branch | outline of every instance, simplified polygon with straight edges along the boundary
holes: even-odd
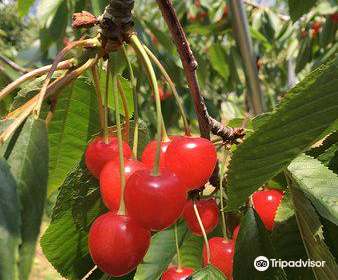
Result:
[[[243,2],[247,5],[252,7],[256,9],[263,10],[268,10],[268,7],[262,6],[252,1],[248,0],[243,0]],[[282,21],[286,21],[290,20],[290,17],[286,15],[281,14],[277,14],[277,15]]]
[[[27,69],[16,64],[16,63],[9,59],[5,56],[1,54],[0,55],[0,59],[5,63],[15,70],[21,73],[21,74],[25,74],[29,72],[30,70]]]

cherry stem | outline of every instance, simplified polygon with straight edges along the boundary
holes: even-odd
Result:
[[[168,136],[165,125],[163,117],[163,114],[162,116],[162,142],[170,142],[170,138]]]
[[[4,99],[6,97],[14,90],[22,84],[32,79],[45,74],[51,69],[52,65],[48,65],[34,70],[20,77],[5,87],[5,88],[0,91],[0,101]],[[76,65],[76,61],[74,58],[67,60],[60,62],[56,68],[56,70],[59,70],[68,69]]]
[[[203,236],[206,248],[207,260],[207,264],[210,265],[210,249],[206,232],[201,219],[195,202],[195,198],[193,198],[193,206],[195,214],[201,229]]]
[[[139,122],[138,105],[138,96],[136,88],[136,81],[130,60],[129,59],[127,51],[125,45],[122,45],[122,48],[124,56],[126,61],[129,74],[133,92],[134,108],[134,126],[133,145],[133,153],[135,157],[136,158],[137,158],[138,150],[138,133],[139,125],[138,120]]]
[[[57,68],[58,65],[67,54],[69,51],[78,46],[95,47],[99,46],[101,44],[97,38],[93,39],[83,40],[79,41],[75,41],[71,43],[66,47],[58,54],[51,67],[41,88],[37,102],[36,106],[34,109],[34,114],[35,114],[37,118],[40,114],[41,109],[43,101],[45,97],[47,89],[51,79],[52,79],[53,74]]]
[[[182,101],[179,95],[175,85],[170,76],[162,64],[159,60],[151,51],[147,46],[143,45],[144,48],[149,56],[150,57],[161,72],[168,83],[172,91],[178,106],[179,111],[182,118],[183,123],[185,130],[185,135],[187,136],[191,136],[191,134],[188,122],[183,107]]]
[[[122,85],[118,76],[117,74],[116,76],[117,88],[118,88],[123,104],[125,114],[126,124],[126,133],[125,140],[128,144],[129,142],[129,138],[130,122],[130,118],[127,101]]]
[[[160,153],[161,149],[162,131],[162,118],[163,120],[161,109],[161,104],[156,75],[148,55],[147,54],[141,43],[136,35],[132,35],[130,39],[131,44],[137,54],[141,59],[150,80],[151,85],[154,93],[156,106],[157,116],[157,138],[156,157],[152,174],[153,176],[157,176],[160,174],[159,169]]]
[[[96,269],[98,268],[96,264],[81,280],[87,280]]]
[[[120,206],[118,212],[118,214],[123,215],[125,214],[124,191],[125,185],[125,177],[124,162],[123,151],[122,142],[123,144],[122,133],[121,124],[120,113],[119,100],[118,93],[114,86],[113,87],[113,92],[115,107],[115,113],[117,132],[118,145],[119,155],[120,168],[121,190],[121,195]],[[117,84],[117,76],[115,72],[114,72],[112,77],[113,81],[113,86],[114,84],[114,80],[115,80]],[[112,66],[111,61],[109,58],[108,66]],[[114,60],[116,60],[116,56],[114,56]],[[114,69],[115,71],[115,66]],[[108,68],[107,71],[108,73]]]
[[[227,159],[229,155],[227,152],[226,148],[224,148],[224,161],[221,167],[220,176],[220,189],[219,187],[220,195],[221,214],[222,220],[222,229],[224,242],[226,242],[228,241],[226,225],[226,222],[224,210],[223,191],[223,176],[225,172]]]
[[[94,66],[97,62],[97,58],[91,58],[85,63],[62,78],[56,83],[48,88],[45,98],[50,96],[55,93],[62,92],[62,90],[68,86],[79,76],[87,70]],[[6,142],[8,139],[14,132],[24,121],[32,112],[35,107],[35,103],[39,96],[38,94],[32,98],[25,104],[22,107],[20,113],[11,124],[3,133],[0,137],[0,144]]]
[[[174,226],[175,240],[177,256],[177,271],[179,272],[183,271],[182,270],[181,256],[180,251],[178,238],[178,234],[177,221]]]
[[[97,96],[97,100],[99,109],[100,120],[101,126],[102,131],[104,131],[105,125],[105,116],[103,104],[102,99],[102,93],[100,83],[100,81],[97,69],[95,64],[95,66],[91,68],[95,90]]]
[[[110,70],[112,66],[111,64],[111,60],[109,58],[108,60],[106,72],[106,80],[105,87],[104,106],[104,142],[106,145],[109,141],[108,130],[108,116],[109,112],[108,107],[108,100],[109,88],[110,74]]]

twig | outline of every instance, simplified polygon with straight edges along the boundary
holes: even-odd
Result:
[[[16,88],[25,82],[30,80],[34,78],[45,74],[51,69],[52,65],[48,65],[34,70],[20,77],[19,78],[8,85],[3,89],[0,92],[0,101],[4,98],[9,94]],[[56,69],[57,70],[68,69],[74,66],[75,66],[75,59],[71,59],[60,62]]]
[[[252,1],[248,0],[243,0],[243,2],[247,5],[252,7],[256,9],[263,10],[268,10],[268,8],[260,5]],[[278,14],[277,15],[282,21],[286,21],[290,20],[290,17],[286,15]]]
[[[5,63],[15,70],[21,73],[22,74],[28,73],[30,70],[20,66],[16,64],[16,63],[9,59],[5,56],[1,54],[0,55],[0,59]]]

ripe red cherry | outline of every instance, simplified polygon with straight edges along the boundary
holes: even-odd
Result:
[[[181,215],[186,201],[187,194],[184,186],[176,175],[164,168],[159,176],[152,175],[150,170],[140,170],[131,175],[125,186],[125,203],[128,214],[146,228],[153,231],[159,231],[167,228],[174,224]]]
[[[173,267],[168,269],[163,273],[161,280],[184,280],[188,277],[193,273],[195,272],[193,269],[189,268],[181,267],[180,271],[179,269],[178,271],[177,267]]]
[[[253,205],[258,214],[262,220],[266,228],[270,231],[272,231],[274,226],[274,220],[276,213],[277,210],[283,197],[283,193],[281,191],[272,189],[271,190],[267,190],[259,191],[253,194],[252,197]]]
[[[235,241],[230,239],[225,242],[223,238],[219,237],[209,239],[210,255],[210,260],[213,265],[217,268],[230,280],[232,279],[233,263],[234,252],[235,246]],[[204,245],[203,254],[204,266],[207,266],[207,260],[206,249]]]
[[[208,234],[213,231],[217,225],[219,221],[219,210],[216,201],[213,199],[209,199],[205,200],[198,200],[195,202],[200,216],[207,235]],[[184,219],[188,226],[191,231],[195,234],[199,236],[203,235],[197,219],[195,213],[193,206],[193,201],[189,200],[186,204],[183,215],[184,215]]]
[[[112,160],[119,155],[118,148],[118,139],[113,137],[109,138],[109,142],[105,145],[103,138],[101,137],[94,140],[88,147],[86,151],[86,162],[88,169],[93,175],[94,177],[98,178],[100,177],[100,173],[102,169],[106,163]],[[127,143],[123,142],[123,154],[126,158],[132,156],[132,151]]]
[[[132,271],[143,259],[149,247],[151,235],[149,231],[140,226],[136,221],[129,217],[124,215],[120,215],[110,212],[108,212],[95,220],[89,232],[88,243],[90,253],[95,264],[104,272],[115,277],[125,275]]]
[[[166,167],[178,176],[189,191],[190,190],[199,188],[205,184],[211,176],[216,164],[217,156],[216,151],[212,143],[207,139],[196,137],[179,137],[174,139],[168,147],[165,156],[165,163]]]
[[[237,239],[240,227],[240,225],[237,225],[234,230],[233,233],[233,240],[236,240]]]
[[[336,12],[330,15],[330,20],[334,23],[338,24],[338,12]]]
[[[100,190],[103,202],[109,210],[113,212],[117,212],[119,208],[120,203],[121,191],[121,186],[120,167],[119,156],[113,160],[107,163],[102,170],[100,176]],[[142,163],[136,160],[129,158],[124,158],[125,182],[127,182],[129,178],[135,171],[146,168]]]
[[[317,32],[320,30],[321,26],[321,22],[313,22],[311,28]]]
[[[153,168],[156,157],[156,155],[157,141],[155,140],[150,142],[149,143],[145,148],[143,151],[141,160],[144,165],[149,168]],[[161,144],[160,160],[159,164],[160,168],[161,169],[165,167],[165,164],[164,155],[171,141],[165,142],[162,141]],[[176,137],[179,137],[177,136],[170,136],[169,139],[172,140]]]
[[[198,1],[194,3],[194,4],[197,9],[201,8],[201,3]]]

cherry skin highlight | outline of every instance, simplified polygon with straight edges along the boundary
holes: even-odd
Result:
[[[204,199],[195,201],[196,205],[204,227],[207,235],[208,234],[213,231],[217,225],[219,221],[220,216],[218,207],[216,201],[213,199],[202,200]],[[202,236],[203,234],[197,219],[195,213],[193,206],[193,201],[189,200],[186,204],[183,215],[186,223],[191,231],[198,236]]]
[[[230,239],[225,242],[223,238],[219,237],[209,239],[210,255],[210,260],[213,265],[217,268],[230,280],[232,279],[233,263],[234,254],[235,246],[235,241]],[[206,249],[204,245],[203,254],[204,266],[208,266],[207,261]]]
[[[166,151],[165,156],[165,166],[179,177],[188,190],[191,190],[199,188],[205,184],[211,176],[216,164],[217,156],[216,151],[212,143],[206,139],[198,137],[177,137],[171,142]]]
[[[110,212],[108,212],[95,220],[90,230],[88,240],[89,251],[94,262],[98,267],[99,269],[108,274],[116,277],[125,275],[134,270],[144,257],[149,247],[151,235],[149,231],[140,226],[136,221],[129,217],[124,215],[120,215]]]
[[[258,191],[252,195],[252,199],[254,207],[258,214],[262,220],[266,228],[270,231],[272,231],[274,226],[274,220],[276,213],[277,210],[283,197],[283,193],[281,191],[272,189],[268,190]]]
[[[178,271],[177,267],[172,267],[168,269],[163,273],[161,280],[184,280],[196,271],[190,268],[181,267],[180,271],[179,269]]]
[[[100,190],[102,199],[104,203],[109,210],[113,212],[117,212],[119,208],[120,204],[121,192],[121,186],[120,167],[119,156],[113,160],[107,163],[102,170],[100,176]],[[142,163],[136,160],[129,158],[124,158],[125,182],[127,182],[129,178],[135,171],[147,168],[142,164]]]
[[[100,173],[106,163],[110,161],[119,156],[118,147],[118,139],[113,137],[109,138],[109,142],[105,145],[104,140],[101,136],[92,142],[88,147],[86,151],[86,161],[87,167],[94,177],[98,178],[100,177]],[[132,151],[126,142],[122,142],[123,153],[124,157],[132,157]]]
[[[155,163],[156,155],[157,141],[155,140],[148,143],[148,144],[143,151],[141,160],[144,165],[149,168],[153,168]],[[166,142],[161,141],[161,145],[160,160],[159,165],[160,169],[164,168],[165,166],[164,157],[165,151],[166,153],[167,148],[172,140],[180,136],[171,136],[169,137],[170,141]]]
[[[125,187],[125,204],[127,213],[144,227],[150,230],[155,231],[163,230],[173,225],[182,214],[186,200],[187,194],[186,189],[177,176],[171,172],[165,169],[164,168],[159,176],[152,175],[150,170],[139,170],[131,175]]]

